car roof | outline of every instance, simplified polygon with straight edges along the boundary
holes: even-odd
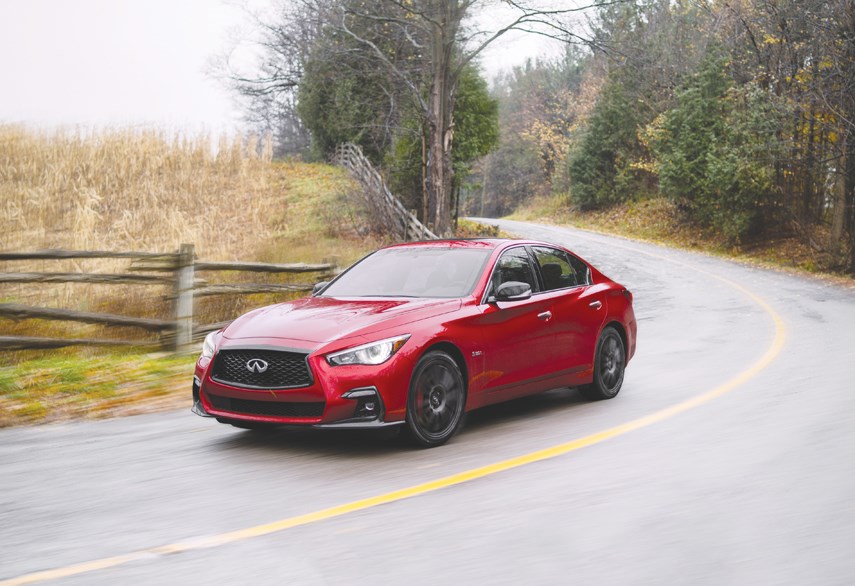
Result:
[[[455,238],[451,239],[443,239],[419,241],[408,242],[392,245],[384,248],[460,248],[483,249],[494,249],[513,244],[524,244],[554,246],[556,245],[544,242],[520,239],[498,238]]]
[[[443,239],[405,242],[389,246],[384,248],[450,248],[484,248],[491,249],[496,248],[509,239],[487,238],[455,238],[453,239]]]

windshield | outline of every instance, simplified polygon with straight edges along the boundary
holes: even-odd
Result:
[[[482,249],[456,248],[414,247],[383,249],[370,255],[352,267],[324,290],[322,297],[363,297],[368,296],[454,298],[466,296],[471,293],[491,251]]]

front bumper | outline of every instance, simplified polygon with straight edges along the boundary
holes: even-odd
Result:
[[[333,423],[325,423],[309,424],[311,427],[319,429],[376,429],[397,426],[403,424],[405,420],[391,421],[384,421],[381,413],[376,416],[365,418],[354,418]],[[207,412],[200,400],[194,400],[191,412],[199,416],[207,418],[217,418],[221,420],[226,420],[222,418]],[[296,427],[305,427],[308,425],[304,423],[296,425],[292,423],[284,423],[276,422],[285,427],[289,426]]]
[[[308,361],[313,381],[309,386],[289,389],[261,389],[232,386],[213,380],[210,375],[212,359],[202,358],[197,362],[193,385],[193,413],[205,417],[214,417],[223,422],[251,422],[290,426],[328,428],[376,428],[403,423],[411,368],[407,353],[399,352],[386,363],[375,366],[358,365],[330,366],[322,355],[309,354]]]

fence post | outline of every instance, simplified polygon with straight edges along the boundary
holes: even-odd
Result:
[[[174,350],[179,351],[189,346],[192,342],[193,302],[194,272],[194,263],[195,253],[193,244],[181,244],[178,255],[175,284],[175,333]]]

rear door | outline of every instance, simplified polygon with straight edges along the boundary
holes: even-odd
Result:
[[[546,310],[551,314],[545,325],[545,333],[552,342],[550,354],[552,361],[548,368],[550,372],[560,375],[566,384],[577,384],[581,381],[585,381],[593,366],[593,360],[598,334],[606,314],[605,299],[602,291],[590,285],[590,271],[585,263],[566,251],[556,248],[538,245],[530,247],[541,279],[542,291],[534,296],[548,301]]]

